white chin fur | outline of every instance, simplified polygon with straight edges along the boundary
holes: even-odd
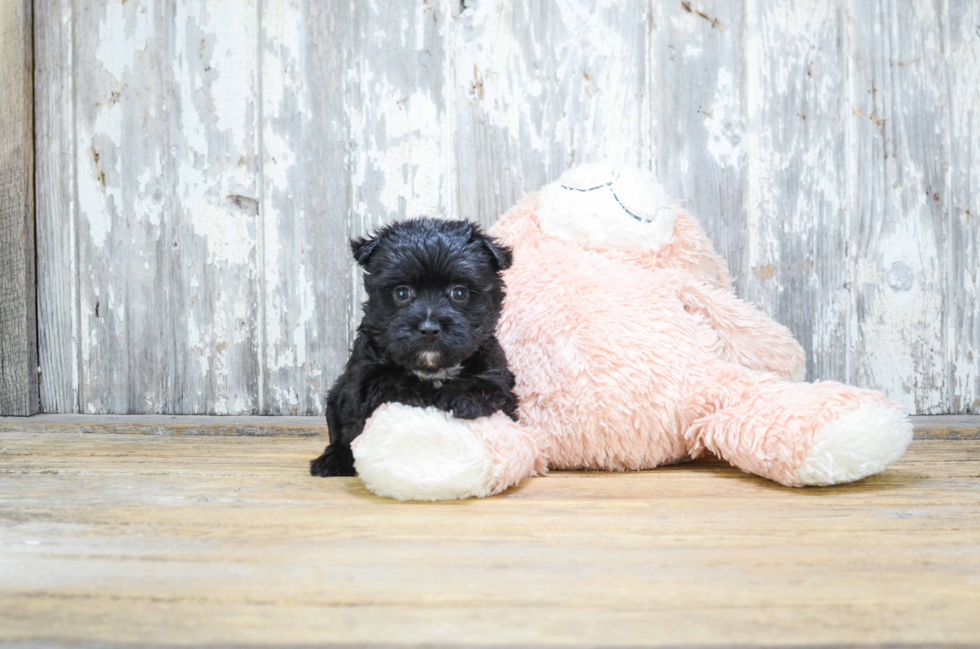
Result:
[[[672,240],[676,215],[675,202],[650,173],[633,167],[617,167],[606,164],[590,164],[580,166],[565,172],[558,180],[543,187],[538,193],[537,216],[543,231],[550,235],[580,244],[586,247],[631,250],[656,250]]]
[[[488,496],[490,492],[493,478],[493,464],[491,455],[484,443],[465,422],[435,408],[418,408],[390,402],[377,410],[352,446],[357,473],[368,489],[378,495],[403,500],[438,501]]]
[[[817,434],[813,444],[804,461],[797,471],[797,477],[804,486],[824,486],[854,481],[882,471],[901,457],[912,440],[912,426],[908,418],[900,409],[873,401],[867,401],[824,426]]]

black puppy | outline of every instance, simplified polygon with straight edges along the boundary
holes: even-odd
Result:
[[[495,333],[505,289],[500,273],[511,265],[511,251],[468,222],[420,218],[388,225],[371,237],[351,241],[354,258],[364,268],[367,299],[351,355],[344,371],[328,393],[326,413],[330,442],[322,455],[310,463],[313,476],[355,476],[350,443],[362,432],[365,422],[378,406],[389,401],[420,407],[433,406],[466,420],[502,411],[516,421],[517,401],[513,391],[514,379]]]

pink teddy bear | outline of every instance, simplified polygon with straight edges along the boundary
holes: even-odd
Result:
[[[499,414],[468,422],[441,411],[386,403],[375,412],[352,447],[356,468],[365,485],[376,494],[404,500],[440,500],[498,494],[524,478],[555,470],[644,470],[685,461],[710,451],[738,468],[788,486],[829,485],[857,480],[880,471],[901,457],[913,436],[905,413],[880,393],[832,382],[803,383],[805,353],[786,328],[734,295],[728,270],[695,219],[672,202],[661,186],[640,170],[591,165],[575,168],[510,209],[490,232],[514,250],[514,263],[504,274],[508,291],[497,333],[516,378],[520,423]]]

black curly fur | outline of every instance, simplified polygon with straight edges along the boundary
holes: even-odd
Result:
[[[365,286],[368,297],[349,362],[328,393],[326,414],[330,441],[323,454],[310,463],[312,476],[350,476],[355,474],[350,444],[362,431],[366,420],[379,405],[390,401],[420,407],[433,406],[466,420],[502,411],[516,421],[517,401],[513,391],[514,378],[507,365],[505,354],[494,334],[505,290],[500,273],[511,265],[511,252],[470,222],[421,218],[388,225],[371,237],[350,242],[356,261],[365,269]],[[396,289],[408,288],[411,298],[399,300]],[[435,379],[431,377],[456,367],[451,378]]]

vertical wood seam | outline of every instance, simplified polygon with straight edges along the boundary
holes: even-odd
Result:
[[[954,282],[950,281],[950,274],[954,271],[952,263],[951,218],[955,218],[952,193],[953,153],[951,132],[953,128],[955,94],[954,90],[949,11],[949,0],[942,0],[940,4],[941,40],[946,78],[945,86],[947,123],[942,133],[944,149],[948,158],[944,175],[944,197],[943,239],[944,249],[943,290],[945,308],[943,309],[944,327],[944,357],[946,388],[945,412],[952,412],[956,394],[954,360],[954,351],[956,347],[954,340],[955,317],[951,317],[950,311],[956,311],[953,292]]]
[[[32,247],[34,251],[33,265],[33,287],[34,301],[33,308],[34,324],[33,331],[27,335],[33,335],[34,341],[34,361],[32,371],[29,377],[33,380],[36,393],[34,412],[41,413],[40,334],[40,316],[39,312],[40,302],[38,298],[38,285],[39,269],[38,264],[37,189],[36,177],[38,164],[37,159],[37,139],[38,133],[36,115],[36,103],[37,99],[36,78],[37,66],[35,29],[38,23],[35,11],[35,0],[28,0],[27,4],[31,13],[31,25],[30,29],[32,54],[29,77],[32,87],[32,99],[30,105],[31,142],[32,152],[32,164],[27,174],[33,189],[34,195],[30,217],[33,225],[33,238]]]
[[[180,311],[175,291],[170,290],[167,299],[167,308],[170,315],[173,343],[170,350],[170,370],[167,380],[168,384],[164,397],[171,414],[187,412],[184,402],[184,394],[177,392],[179,359],[176,341],[180,330],[178,320]],[[180,203],[178,186],[179,172],[174,164],[167,164],[169,177],[167,184],[173,191],[169,211],[165,211],[165,215],[169,215],[167,248],[171,255],[166,268],[170,275],[167,285],[176,286],[176,278],[180,277],[180,256],[174,253],[174,244],[178,244]],[[176,78],[165,82],[164,93],[166,105],[173,117],[168,116],[166,133],[167,137],[167,152],[173,151],[174,147],[177,98],[174,94]],[[177,8],[175,3],[182,0],[174,0],[174,4],[169,4],[169,19],[164,21],[168,56],[171,61],[176,60],[177,46],[175,29]],[[171,66],[168,71],[174,73]]]
[[[941,230],[943,238],[942,247],[942,269],[940,273],[942,298],[941,319],[943,372],[937,372],[946,376],[937,377],[945,381],[945,402],[942,412],[947,413],[951,411],[951,389],[952,367],[950,355],[952,350],[950,331],[953,321],[950,312],[952,306],[949,301],[950,281],[949,203],[951,188],[951,153],[949,133],[951,125],[948,121],[951,107],[950,82],[947,70],[948,62],[947,16],[945,11],[947,0],[941,0],[939,10],[940,48],[944,63],[942,68],[945,78],[945,94],[947,125],[941,129],[943,176],[943,194],[941,198],[942,216]],[[933,410],[929,414],[938,414]]]
[[[15,0],[0,11],[0,31],[12,37],[0,53],[0,87],[13,92],[0,100],[0,413],[18,416],[32,415],[38,411],[40,404],[37,379],[38,351],[37,326],[30,321],[37,318],[36,234],[30,231],[35,227],[35,192],[34,175],[36,166],[34,122],[34,56],[33,5],[31,0]]]
[[[443,158],[447,173],[446,188],[443,193],[448,193],[445,209],[451,211],[447,216],[458,219],[466,218],[461,212],[460,198],[461,190],[458,169],[458,146],[455,93],[456,54],[455,37],[459,11],[463,0],[446,0],[446,35],[444,39],[445,57],[443,64],[443,80],[442,95],[446,113],[444,117],[443,138],[449,136],[449,151]],[[478,215],[474,215],[471,220],[478,222]]]
[[[466,7],[463,0],[459,0],[456,6],[450,13],[449,18],[452,22],[449,30],[453,39],[453,46],[450,51],[450,75],[444,85],[448,87],[446,91],[446,104],[452,103],[454,120],[456,112],[456,41],[455,36]],[[456,213],[458,218],[466,218],[463,213],[462,195],[463,197],[462,178],[459,172],[460,163],[459,144],[459,136],[453,123],[452,134],[453,138],[451,155],[454,174],[453,184],[456,189]],[[476,214],[473,218],[478,221],[480,216]]]
[[[752,238],[756,235],[750,225],[753,221],[749,214],[758,209],[758,181],[754,179],[759,170],[754,161],[758,152],[758,133],[753,122],[755,106],[751,75],[747,74],[749,66],[749,48],[754,47],[752,39],[746,37],[750,13],[749,4],[755,0],[740,0],[739,42],[737,68],[741,73],[738,81],[741,117],[744,122],[746,145],[742,162],[743,166],[740,181],[742,185],[741,205],[745,222],[745,236],[738,254],[739,266],[732,270],[732,278],[740,295],[745,296],[747,275],[752,272],[751,263]],[[752,301],[757,305],[757,298]]]
[[[849,112],[854,104],[852,52],[851,45],[853,39],[852,28],[852,10],[851,3],[855,0],[842,0],[840,8],[843,22],[843,47],[845,100],[842,107],[844,128],[845,170],[845,185],[844,189],[845,221],[845,259],[847,266],[847,310],[845,332],[846,341],[844,377],[844,382],[853,383],[852,361],[853,343],[853,335],[856,324],[855,293],[854,286],[856,279],[855,274],[854,247],[852,243],[852,219],[854,208],[854,170],[853,157],[856,153],[853,148],[855,140],[855,125],[850,117]]]
[[[262,20],[264,0],[256,0],[256,20],[255,55],[257,98],[256,107],[256,154],[257,194],[258,206],[256,218],[256,237],[257,255],[256,271],[258,287],[258,325],[256,333],[257,337],[258,371],[257,381],[258,387],[258,399],[255,410],[259,414],[267,414],[265,392],[266,365],[268,357],[266,346],[267,325],[266,320],[267,314],[265,246],[265,225],[264,136],[264,94],[263,55],[263,27]]]
[[[347,24],[343,82],[342,82],[344,110],[345,157],[347,192],[347,212],[344,224],[344,232],[345,240],[349,241],[353,231],[352,225],[355,214],[355,189],[352,174],[354,155],[353,129],[350,118],[353,108],[350,74],[351,56],[354,42],[355,20],[355,4],[358,0],[350,0],[347,4]],[[357,265],[352,262],[351,256],[347,254],[346,299],[346,320],[342,325],[346,328],[347,351],[351,350],[356,336],[357,294]]]
[[[77,9],[75,0],[68,0],[70,14],[68,22],[70,62],[69,77],[71,85],[69,93],[70,101],[70,181],[72,185],[69,217],[71,260],[71,276],[72,280],[71,293],[73,308],[72,332],[74,361],[72,370],[73,412],[82,413],[81,399],[83,374],[82,357],[80,286],[81,274],[79,259],[80,249],[79,232],[77,142],[77,86],[75,62],[77,58],[75,54]]]
[[[347,243],[350,239],[352,234],[352,221],[354,217],[354,184],[351,172],[351,163],[353,159],[353,129],[350,119],[344,119],[347,195],[347,216],[345,220],[345,251],[349,249]],[[347,276],[346,280],[347,299],[346,303],[347,319],[344,325],[346,329],[347,345],[346,355],[352,349],[356,335],[352,325],[356,316],[356,311],[354,303],[356,296],[356,281],[353,275],[358,272],[349,253],[346,257],[347,265]],[[354,22],[353,18],[356,0],[351,0],[348,4],[345,56],[343,87],[344,97],[344,117],[351,115],[351,101],[350,78],[347,72],[350,57],[353,45],[354,29]]]
[[[30,89],[30,101],[27,107],[27,126],[30,130],[30,137],[24,140],[29,143],[30,162],[25,171],[25,183],[27,187],[27,197],[30,203],[25,216],[29,221],[31,229],[30,246],[32,258],[25,267],[25,292],[27,300],[25,307],[25,317],[34,319],[33,327],[25,326],[25,333],[27,337],[28,363],[25,388],[29,396],[28,413],[34,414],[40,411],[39,358],[39,346],[37,314],[37,238],[36,217],[37,207],[35,177],[37,165],[35,115],[35,95],[34,78],[36,66],[34,35],[34,0],[25,0],[25,7],[27,27],[24,31],[25,45],[25,54],[30,55],[30,68],[25,72]]]
[[[844,334],[847,340],[847,346],[844,356],[844,382],[854,383],[854,335],[857,330],[857,316],[855,283],[857,279],[857,264],[852,237],[854,232],[854,212],[856,208],[855,175],[855,162],[854,157],[858,154],[853,145],[857,140],[857,125],[850,115],[851,108],[854,104],[854,67],[852,45],[854,38],[852,27],[852,0],[842,0],[841,5],[844,24],[844,77],[845,101],[842,109],[844,113],[844,149],[847,153],[845,175],[847,180],[844,189],[845,212],[844,217],[845,246],[844,253],[847,266],[847,323]]]
[[[655,10],[656,0],[649,0],[647,5],[646,29],[644,37],[646,77],[645,82],[645,102],[647,113],[647,126],[649,137],[649,141],[645,143],[649,150],[640,155],[647,155],[647,166],[656,179],[663,181],[660,177],[659,160],[659,147],[655,101],[656,58],[655,54],[657,45]]]

